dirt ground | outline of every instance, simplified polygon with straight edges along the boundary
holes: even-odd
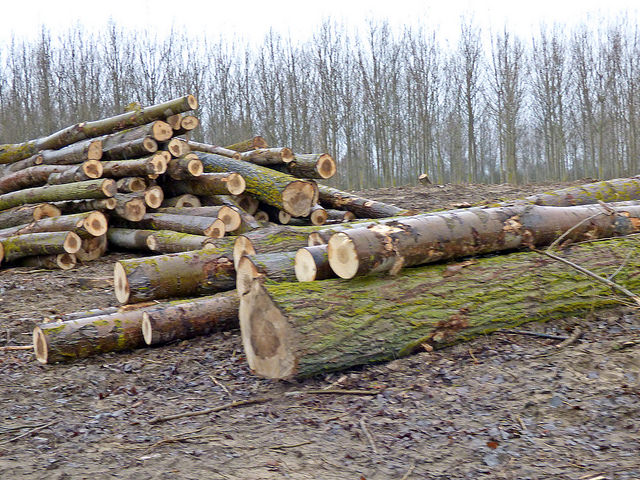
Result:
[[[160,347],[94,357],[69,364],[40,365],[30,351],[0,351],[0,478],[5,479],[306,479],[573,479],[577,480],[640,479],[640,314],[627,306],[591,313],[585,317],[525,325],[519,329],[567,337],[578,325],[585,332],[579,341],[560,349],[558,340],[501,332],[432,353],[424,352],[386,364],[370,366],[299,382],[270,381],[253,376],[244,360],[239,331],[230,331]],[[67,272],[48,272],[22,268],[0,269],[0,346],[30,344],[32,327],[46,315],[116,305],[111,278],[114,259],[132,255],[115,253]],[[367,191],[364,195],[406,207],[424,210],[453,207],[465,202],[509,200],[556,186],[447,185]],[[236,401],[268,398],[265,402],[154,424],[151,418],[206,409]],[[326,393],[335,389],[366,390],[372,395]]]

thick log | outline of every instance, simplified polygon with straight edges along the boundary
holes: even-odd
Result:
[[[610,202],[619,202],[640,199],[640,176],[615,179],[591,183],[525,197],[524,201],[542,206],[570,206],[592,204],[598,203],[599,201]]]
[[[132,222],[137,222],[141,220],[147,212],[144,197],[137,193],[131,193],[127,194],[119,193],[114,197],[116,199],[117,203],[116,207],[114,211],[119,217]]]
[[[87,176],[83,180],[91,178],[100,178],[99,162],[95,161],[87,161],[80,166],[72,165],[39,165],[26,168],[9,174],[0,178],[0,194],[2,194],[27,188],[42,186],[46,184],[52,174],[64,172],[70,170],[77,171],[78,167]]]
[[[57,202],[52,206],[58,209],[58,211],[64,214],[80,213],[94,210],[105,211],[114,210],[117,205],[117,200],[111,196],[110,198],[90,200],[92,199],[84,200],[74,200],[61,202]]]
[[[101,160],[102,156],[103,142],[98,139],[90,139],[72,144],[58,150],[44,150],[38,153],[42,156],[42,164],[52,164],[63,165],[78,164],[90,160]]]
[[[221,331],[238,328],[238,320],[239,298],[235,291],[221,293],[211,296],[199,298],[192,301],[169,306],[161,306],[157,308],[151,308],[144,311],[141,329],[146,344],[151,345],[165,344],[175,340],[182,340],[202,336]]]
[[[192,152],[198,152],[209,153],[224,156],[230,158],[234,158],[239,159],[240,155],[238,151],[215,145],[197,142],[190,140],[189,139],[188,144]]]
[[[170,160],[167,169],[168,175],[175,180],[182,180],[201,176],[203,172],[203,167],[202,163],[195,154],[188,154],[183,157]]]
[[[610,206],[591,205],[568,207],[544,207],[533,205],[523,205],[482,209],[474,208],[429,215],[416,216],[363,228],[347,230],[332,236],[328,243],[330,264],[335,273],[342,278],[385,272],[395,273],[402,267],[424,264],[451,258],[536,246],[548,245],[565,232],[571,231],[563,240],[564,244],[578,241],[631,234],[640,231],[640,205]]]
[[[202,235],[214,238],[220,238],[224,236],[225,232],[225,228],[224,224],[221,220],[204,217],[196,217],[185,215],[179,215],[159,213],[146,213],[140,221],[132,222],[116,218],[112,219],[115,226],[121,226],[129,228],[133,228],[137,227],[145,229],[160,230],[169,230],[197,235]]]
[[[223,206],[185,207],[169,207],[159,208],[155,211],[158,213],[165,213],[183,215],[187,215],[204,217],[217,218],[221,220],[225,223],[225,229],[227,232],[236,230],[241,227],[242,220],[238,211],[230,207],[222,205]]]
[[[170,197],[164,199],[161,205],[162,208],[169,208],[176,207],[174,208],[200,207],[201,203],[200,199],[194,195],[190,194],[184,194],[174,197]]]
[[[242,153],[247,151],[259,149],[268,148],[268,144],[264,138],[260,136],[255,136],[253,138],[230,145],[224,147],[224,148]]]
[[[235,289],[235,271],[231,257],[231,246],[228,245],[226,254],[222,254],[215,248],[207,249],[135,259],[121,260],[114,265],[114,289],[117,300],[123,304],[147,301],[164,298],[204,295]]]
[[[148,230],[124,228],[110,227],[107,232],[107,239],[110,250],[114,247],[126,250],[135,250],[148,251],[150,250],[147,244],[147,238],[157,231],[155,230]]]
[[[143,196],[146,205],[153,209],[159,208],[163,204],[164,198],[164,191],[159,185],[155,185],[149,187],[144,191]]]
[[[0,195],[0,210],[4,210],[20,205],[54,201],[105,198],[112,197],[116,192],[116,187],[115,182],[111,179],[96,179],[87,181],[58,185],[48,185],[21,190]]]
[[[68,270],[73,268],[77,265],[77,260],[75,254],[63,253],[62,254],[26,257],[19,260],[19,264],[22,266],[54,270],[58,269],[63,270]]]
[[[147,189],[147,183],[145,179],[141,177],[125,177],[117,180],[116,183],[117,191],[123,193],[128,193],[141,192]]]
[[[120,308],[112,306],[110,307],[96,308],[92,309],[72,312],[43,317],[42,323],[65,322],[65,321],[76,320],[93,316],[105,315],[118,312]]]
[[[165,182],[165,188],[169,194],[174,196],[184,194],[189,194],[205,196],[218,195],[238,195],[244,192],[246,184],[244,179],[240,174],[232,172],[225,172],[223,173],[204,173],[198,176],[185,177],[179,182]]]
[[[25,205],[13,208],[0,212],[0,228],[7,228],[30,223],[35,220],[39,220],[43,218],[53,217],[61,215],[61,210],[54,205],[46,203],[31,205]]]
[[[337,277],[330,266],[328,257],[327,244],[314,246],[304,247],[296,252],[294,263],[294,267],[296,278],[299,282],[304,282],[322,280]]]
[[[290,148],[284,147],[279,148],[266,148],[248,151],[240,153],[237,157],[231,155],[230,157],[240,159],[258,165],[265,166],[282,165],[290,163],[294,160],[294,155]]]
[[[94,121],[80,123],[63,129],[48,136],[18,144],[10,144],[0,145],[0,164],[10,163],[27,158],[43,150],[51,149],[56,150],[88,138],[93,138],[109,134],[116,131],[149,123],[161,118],[165,118],[170,115],[196,109],[198,105],[197,100],[191,94],[167,102],[120,114],[116,116]]]
[[[189,153],[191,149],[186,141],[182,139],[178,138],[171,138],[169,141],[160,143],[160,149],[167,151],[174,157],[181,157]]]
[[[146,240],[147,249],[158,253],[174,253],[198,250],[204,248],[212,238],[207,236],[190,234],[167,230],[143,230],[153,232]]]
[[[159,147],[157,142],[151,136],[146,136],[144,137],[120,143],[110,142],[110,145],[103,145],[103,153],[102,160],[109,160],[107,161],[130,159],[147,156],[156,152]]]
[[[304,181],[268,168],[237,160],[227,158],[217,155],[202,153],[196,153],[203,163],[205,172],[237,172],[245,179],[247,191],[263,202],[281,209],[295,217],[303,217],[309,215],[311,207],[317,202],[318,190],[316,183],[312,181]]]
[[[106,234],[100,236],[82,239],[80,249],[74,254],[79,262],[88,262],[96,260],[105,254],[108,246],[107,236]]]
[[[259,277],[266,277],[269,281],[278,282],[291,282],[296,281],[295,268],[295,260],[296,252],[288,251],[244,256],[240,259],[236,268],[236,289],[239,296],[245,295],[250,290],[253,280]]]
[[[237,266],[242,256],[280,252],[295,251],[308,245],[308,233],[304,231],[300,231],[295,229],[282,226],[273,226],[254,230],[238,236],[235,241],[233,249],[233,253],[234,265]]]
[[[364,218],[381,218],[409,214],[409,211],[386,203],[371,200],[348,193],[334,188],[319,184],[320,202],[324,207],[352,211],[357,217]]]
[[[64,232],[44,232],[23,234],[0,239],[3,246],[4,256],[4,260],[8,262],[14,261],[22,257],[68,253],[74,254],[78,252],[81,246],[82,239],[75,233],[63,231]]]
[[[408,355],[422,348],[439,348],[499,329],[533,321],[543,321],[568,315],[580,316],[585,312],[620,302],[609,287],[534,252],[523,252],[507,255],[486,257],[460,264],[439,264],[404,270],[397,276],[360,278],[349,281],[329,280],[318,282],[270,284],[254,281],[249,294],[242,297],[239,313],[243,344],[250,368],[259,375],[272,378],[308,377],[324,372],[340,370],[358,365],[390,360]],[[605,277],[617,271],[616,282],[633,291],[640,291],[640,248],[636,238],[621,238],[612,240],[575,245],[562,254],[565,258]],[[628,263],[621,261],[626,257],[632,260]]]
[[[97,160],[88,160],[79,165],[73,165],[63,171],[52,172],[47,179],[47,183],[53,185],[72,183],[95,179],[102,177],[103,171],[103,166],[101,162]]]
[[[105,234],[108,227],[108,223],[104,213],[97,211],[81,213],[44,218],[24,225],[20,225],[0,230],[0,239],[23,234],[47,232],[63,232],[72,231],[82,238],[86,238]]]
[[[271,168],[275,168],[279,171],[290,174],[295,177],[301,178],[322,179],[327,179],[333,177],[337,170],[336,164],[333,158],[329,154],[324,153],[320,154],[295,154],[293,160],[283,165],[272,165]]]
[[[124,160],[108,161],[102,162],[103,170],[103,176],[110,178],[135,177],[142,177],[148,175],[161,174],[166,172],[166,165],[164,161],[164,155],[158,151],[152,155],[140,158],[128,160]]]

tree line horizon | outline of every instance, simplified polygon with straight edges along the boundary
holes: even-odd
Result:
[[[191,138],[224,146],[260,134],[272,146],[287,146],[300,153],[327,152],[338,161],[338,173],[331,183],[341,188],[357,189],[416,184],[419,175],[426,172],[434,183],[534,183],[633,176],[640,172],[640,31],[623,19],[593,27],[540,26],[538,33],[525,39],[506,29],[488,34],[471,20],[461,22],[458,40],[448,43],[426,27],[395,31],[384,21],[371,21],[365,32],[355,33],[328,19],[307,40],[296,42],[271,31],[257,47],[221,38],[216,40],[175,29],[162,38],[148,30],[130,31],[111,23],[100,33],[89,33],[78,25],[54,37],[44,26],[36,40],[14,39],[0,47],[0,144],[15,143],[44,136],[72,124],[118,114],[131,102],[149,105],[190,93],[198,97],[201,125]]]

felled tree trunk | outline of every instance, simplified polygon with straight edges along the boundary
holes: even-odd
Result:
[[[0,164],[11,163],[31,156],[42,150],[56,150],[88,138],[93,138],[105,135],[124,129],[146,124],[173,114],[195,109],[199,106],[196,98],[190,95],[163,103],[126,112],[116,116],[94,121],[80,123],[65,128],[48,136],[18,144],[10,144],[0,145]]]
[[[162,208],[175,208],[200,207],[201,203],[200,199],[196,196],[191,194],[185,194],[174,197],[165,198],[162,203]]]
[[[159,213],[163,213],[214,218],[217,218],[221,220],[225,223],[225,230],[228,232],[233,231],[239,228],[241,224],[241,217],[237,210],[227,206],[223,205],[222,206],[178,207],[169,207],[159,208],[155,211]]]
[[[110,178],[135,177],[141,176],[161,174],[166,171],[166,166],[163,155],[156,152],[155,154],[137,159],[110,161],[102,162],[103,170],[103,176]]]
[[[103,173],[103,164],[97,160],[88,160],[79,165],[74,165],[63,171],[54,172],[50,174],[47,180],[48,184],[54,185],[71,183],[84,181],[93,179],[97,179],[101,177]]]
[[[173,180],[183,180],[201,176],[203,172],[203,167],[202,163],[195,154],[189,154],[183,157],[171,159],[167,167],[167,173]]]
[[[255,281],[248,295],[242,296],[239,315],[244,347],[250,368],[259,375],[271,378],[307,377],[325,372],[340,370],[358,365],[390,360],[408,355],[427,344],[429,349],[441,347],[482,334],[532,321],[543,321],[619,303],[607,286],[536,253],[524,252],[483,258],[460,264],[440,264],[405,270],[398,276],[376,277],[350,280],[326,280],[321,282],[272,284]],[[633,291],[640,290],[640,249],[636,238],[623,238],[573,246],[562,255],[567,259],[605,277],[617,271],[616,282]]]
[[[265,277],[269,280],[275,282],[289,282],[296,281],[295,268],[295,260],[296,252],[281,252],[244,256],[239,261],[236,270],[236,288],[238,295],[244,295],[248,292],[254,279],[260,277]]]
[[[234,244],[233,253],[234,264],[237,266],[240,259],[243,255],[252,255],[279,252],[295,251],[300,248],[308,246],[308,232],[281,226],[274,226],[254,230],[238,236]]]
[[[239,298],[235,291],[230,291],[217,294],[212,296],[199,298],[189,302],[156,308],[146,309],[143,314],[142,331],[145,342],[149,345],[155,345],[164,344],[178,339],[182,340],[205,335],[215,332],[227,330],[238,327],[238,318]]]
[[[102,171],[100,167],[100,163],[96,161],[88,161],[79,166],[75,165],[40,165],[29,167],[7,175],[0,178],[0,194],[2,194],[27,188],[42,186],[46,184],[52,174],[59,173],[71,170],[75,173],[82,171],[85,177],[81,180],[100,178]]]
[[[0,212],[0,228],[7,228],[30,223],[35,220],[39,220],[43,218],[53,217],[61,215],[61,210],[57,207],[51,204],[45,203],[30,205],[25,205],[8,209],[4,211]]]
[[[189,178],[185,178],[178,182],[167,181],[164,186],[169,195],[174,196],[184,194],[188,194],[208,196],[215,195],[238,195],[244,192],[246,184],[244,179],[240,174],[232,172],[224,173],[204,173],[198,176],[192,176]]]
[[[324,206],[329,208],[352,211],[358,218],[381,218],[409,214],[409,211],[392,205],[360,197],[334,188],[323,185],[318,185],[320,196],[320,203]]]
[[[257,165],[265,166],[282,165],[290,163],[294,160],[294,155],[290,148],[284,147],[279,148],[265,148],[247,151],[239,154],[238,157],[231,157],[236,158],[253,163]]]
[[[87,181],[58,185],[48,185],[21,190],[0,195],[0,210],[5,210],[19,205],[46,202],[52,202],[66,200],[103,198],[112,197],[116,192],[116,187],[115,182],[111,179],[96,179]]]
[[[267,148],[268,144],[264,138],[260,136],[255,136],[253,138],[224,147],[224,148],[235,151],[240,152],[246,152],[252,150]]]
[[[227,255],[222,255],[215,250],[201,250],[156,256],[137,259],[121,260],[114,265],[114,289],[117,300],[122,304],[146,301],[163,298],[193,296],[216,293],[220,291],[235,289],[235,272],[231,258],[230,246]]]
[[[10,262],[24,257],[68,253],[75,254],[80,249],[82,240],[76,233],[62,231],[64,232],[44,232],[23,234],[0,239],[0,243],[2,243],[4,252],[4,260]]]
[[[270,167],[282,172],[287,173],[299,178],[326,179],[333,177],[337,170],[337,168],[334,160],[329,154],[324,153],[320,154],[295,154],[293,160],[282,165],[273,165]]]
[[[127,193],[140,192],[144,191],[147,187],[147,183],[145,179],[141,177],[125,177],[117,180],[116,183],[117,191],[123,193]]]
[[[90,160],[101,160],[102,156],[103,142],[98,139],[89,139],[84,141],[72,144],[58,150],[45,150],[40,152],[43,164],[52,164],[63,165],[78,164]]]
[[[215,145],[197,142],[190,140],[189,139],[188,144],[191,150],[197,152],[209,153],[213,154],[220,155],[230,158],[240,158],[238,151]]]
[[[330,265],[336,274],[342,278],[385,272],[395,273],[402,267],[434,262],[439,260],[527,247],[548,245],[564,233],[570,230],[563,243],[631,234],[640,231],[640,206],[625,205],[611,210],[598,205],[590,205],[570,207],[544,207],[532,205],[516,206],[483,209],[477,208],[437,214],[417,216],[364,228],[346,230],[331,237],[328,244]]]
[[[151,136],[146,136],[144,137],[120,143],[111,142],[111,144],[106,146],[103,145],[103,155],[102,159],[110,161],[137,158],[149,155],[155,153],[158,149],[158,143]]]
[[[615,179],[576,186],[545,193],[525,197],[524,201],[542,206],[568,206],[592,204],[598,203],[598,201],[611,202],[616,202],[634,200],[640,199],[640,176],[635,177]]]
[[[304,181],[268,168],[241,161],[215,155],[203,153],[196,153],[203,163],[205,172],[236,172],[243,176],[246,183],[246,190],[263,202],[281,209],[295,217],[303,217],[309,215],[311,207],[316,203],[318,192],[317,185],[311,181]]]
[[[212,237],[182,233],[169,230],[156,230],[146,240],[149,250],[159,253],[173,253],[198,250],[204,248],[207,243]]]
[[[56,269],[65,270],[69,270],[75,267],[77,263],[76,257],[74,254],[62,253],[63,254],[26,257],[21,259],[18,263],[22,266],[56,270]]]
[[[95,210],[106,211],[115,209],[117,205],[117,200],[113,197],[101,199],[73,200],[60,202],[56,202],[53,206],[59,210],[62,214],[68,214],[85,212]]]
[[[114,210],[117,215],[122,218],[131,222],[137,222],[143,219],[145,214],[147,213],[146,206],[144,199],[144,196],[141,196],[137,193],[131,193],[127,194],[119,193],[114,197],[117,203],[117,204]]]
[[[137,250],[146,251],[150,250],[147,244],[147,238],[154,233],[158,231],[154,230],[148,230],[124,228],[110,227],[107,232],[107,238],[110,248],[114,248],[114,247],[127,250]]]
[[[163,150],[167,151],[174,157],[180,157],[185,155],[190,152],[190,148],[188,144],[185,140],[178,138],[172,138],[165,142],[161,142],[159,146]]]
[[[224,224],[221,220],[204,217],[194,217],[186,215],[178,215],[158,213],[147,213],[139,220],[135,222],[130,222],[123,220],[113,219],[114,226],[122,226],[130,228],[138,227],[146,229],[161,230],[170,230],[197,235],[202,235],[214,238],[220,238],[224,236],[225,232],[225,228]]]
[[[105,254],[107,247],[107,234],[100,236],[82,239],[80,249],[75,253],[77,260],[84,263],[96,260]]]
[[[45,218],[23,225],[16,226],[0,230],[0,238],[4,238],[31,233],[50,232],[61,232],[72,231],[81,237],[99,236],[106,233],[108,224],[106,217],[102,212],[96,211],[68,215]]]
[[[304,247],[296,251],[294,263],[294,267],[296,278],[299,282],[317,281],[337,277],[331,268],[329,262],[327,244],[314,246]]]

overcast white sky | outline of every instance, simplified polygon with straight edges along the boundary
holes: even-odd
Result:
[[[216,38],[220,35],[258,42],[270,28],[299,40],[305,40],[323,19],[329,16],[355,28],[363,26],[368,18],[387,19],[392,25],[421,24],[429,29],[438,28],[444,36],[457,36],[461,17],[473,16],[483,28],[501,29],[506,25],[510,32],[528,36],[543,22],[550,24],[561,23],[570,26],[580,22],[592,23],[598,20],[628,15],[632,24],[638,24],[639,0],[490,0],[317,0],[309,2],[298,0],[171,0],[108,0],[104,1],[34,0],[11,0],[2,3],[3,26],[0,32],[0,42],[6,42],[14,32],[16,36],[32,38],[42,25],[46,25],[54,34],[78,22],[90,30],[100,30],[110,17],[119,25],[131,28],[154,28],[161,34],[173,26],[185,27],[196,35],[206,33]]]

